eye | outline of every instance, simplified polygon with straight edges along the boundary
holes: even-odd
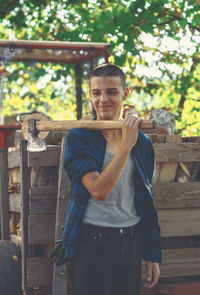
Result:
[[[100,91],[94,91],[92,92],[93,96],[99,96],[100,95]]]
[[[108,94],[111,95],[116,95],[118,93],[115,91],[108,91]]]

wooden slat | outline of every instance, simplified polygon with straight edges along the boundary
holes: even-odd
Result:
[[[40,258],[35,257],[33,258],[29,258],[27,261],[27,283],[28,287],[41,286],[50,286],[52,285],[53,267],[52,262],[49,258],[45,257],[38,257]]]
[[[165,140],[166,143],[181,143],[182,141],[182,136],[177,134],[172,134],[174,135],[167,134]]]
[[[13,151],[9,151],[8,154],[8,167],[9,169],[14,168],[16,168],[20,166],[20,151],[21,150],[17,149]]]
[[[200,147],[198,143],[158,143],[160,144],[154,143],[154,147],[156,154],[156,161],[159,162],[177,162],[181,161],[183,162],[200,161]]]
[[[48,214],[55,214],[56,212],[57,192],[57,187],[32,187],[31,189],[30,196],[31,194],[30,200],[29,213],[32,214],[43,214],[41,213]]]
[[[28,221],[29,226],[28,235],[28,243],[31,244],[45,244],[52,243],[54,242],[55,232],[55,215],[29,215]]]
[[[190,182],[186,183],[169,183],[157,184],[153,184],[153,189],[155,201],[155,205],[157,209],[181,208],[195,208],[200,207],[200,182]]]
[[[21,194],[20,193],[15,193],[17,194],[9,194],[9,211],[14,212],[22,213],[21,212],[22,205],[22,201]]]
[[[29,152],[28,155],[28,163],[29,167],[42,166],[57,166],[59,165],[60,155],[60,146],[48,146],[46,151],[40,152]]]
[[[200,248],[188,248],[186,249],[181,249],[163,250],[163,261],[161,265],[160,266],[160,278],[168,278],[189,276],[200,275]],[[145,264],[143,261],[143,278],[145,279],[146,275],[145,270]]]
[[[163,261],[160,266],[161,272],[160,277],[163,278],[185,277],[189,276],[200,275],[200,248],[188,248],[186,249],[181,249],[163,250]],[[29,258],[27,262],[27,281],[28,287],[39,286],[51,286],[52,282],[52,278],[53,268],[52,262],[49,258],[45,257],[36,257],[34,258]],[[143,260],[143,279],[145,279],[146,275],[145,263]],[[60,275],[63,276],[62,272]]]
[[[31,249],[28,245],[28,217],[29,205],[29,201],[30,195],[29,197],[30,179],[30,169],[28,168],[27,149],[27,142],[23,140],[23,141],[20,142],[20,181],[21,187],[22,209],[21,217],[22,227],[22,287],[23,291],[27,291],[27,260],[31,253]]]
[[[165,163],[167,162],[162,163],[160,162],[156,162],[155,176],[153,181],[154,183],[158,183],[173,182],[175,178],[176,172],[178,166],[178,162],[173,162]]]
[[[178,166],[178,162],[163,162],[165,163],[160,162],[156,162],[156,168],[155,172],[154,183],[158,183],[173,182],[175,178],[176,172]],[[182,141],[182,137],[178,135],[165,135],[165,138],[160,136],[157,136],[156,141],[156,143],[179,143]]]
[[[0,222],[1,236],[0,234],[1,239],[8,240],[10,239],[9,226],[9,208],[8,189],[8,167],[7,154],[7,150],[3,149],[0,149]]]
[[[63,167],[64,151],[64,138],[62,142],[59,170],[58,187],[58,196],[57,201],[56,218],[55,239],[55,240],[59,239],[62,235],[63,230],[64,228],[67,209],[68,204],[71,193],[71,183],[67,175],[62,168]],[[67,295],[68,293],[68,289],[69,281],[67,275],[68,275],[67,270],[67,264],[58,266],[57,267],[54,263],[53,270],[53,295]],[[64,275],[60,275],[62,272]]]
[[[187,236],[191,236],[200,235],[200,208],[186,208],[182,209],[172,209],[158,210],[159,223],[161,228],[161,233],[162,237],[170,237]]]

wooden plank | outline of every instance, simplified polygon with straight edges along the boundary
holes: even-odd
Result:
[[[31,188],[30,197],[31,195],[30,200],[29,213],[32,214],[43,214],[41,213],[48,214],[56,214],[57,191],[57,187],[33,187]]]
[[[22,209],[21,217],[22,227],[22,278],[22,287],[23,291],[27,291],[27,260],[28,258],[31,254],[31,249],[28,245],[28,219],[29,201],[30,195],[29,197],[30,179],[30,169],[27,164],[28,162],[27,146],[27,142],[23,140],[23,141],[20,142],[20,179],[21,187]]]
[[[188,248],[186,249],[181,249],[163,250],[163,261],[160,267],[161,271],[160,278],[168,278],[181,277],[179,276],[185,277],[189,276],[200,275],[200,248]],[[36,257],[32,258],[27,259],[28,287],[41,286],[51,286],[52,282],[52,278],[53,268],[52,261],[47,257]],[[145,263],[143,260],[143,280],[146,276],[146,272]],[[65,276],[65,274],[61,272],[60,277]],[[62,293],[58,294],[61,295]]]
[[[64,149],[64,140],[63,138],[61,149],[61,155],[59,169],[58,192],[57,204],[56,217],[55,240],[59,239],[62,235],[65,223],[67,209],[71,192],[71,183],[67,175],[64,171],[63,169]],[[53,295],[65,295],[69,294],[68,289],[69,282],[68,275],[68,269],[67,264],[58,266],[57,267],[54,263],[53,270]]]
[[[200,147],[198,143],[158,143],[160,144],[156,143],[153,145],[155,150],[156,156],[156,161],[159,162],[178,162],[180,161],[185,162],[200,161]]]
[[[9,211],[14,212],[21,213],[22,204],[22,200],[21,195],[20,193],[15,193],[17,194],[9,194]]]
[[[189,248],[185,249],[181,249],[163,250],[163,261],[161,265],[160,266],[160,278],[167,278],[192,276],[196,275],[200,275],[200,248]],[[145,269],[145,263],[143,260],[143,278],[144,280],[146,276]]]
[[[182,136],[180,135],[175,134],[171,135],[167,134],[166,137],[165,142],[168,143],[181,143],[182,141]]]
[[[28,220],[28,243],[31,244],[45,244],[52,243],[54,242],[55,232],[55,215],[29,215]]]
[[[16,149],[8,152],[8,167],[9,169],[13,168],[17,168],[20,167],[20,152],[19,148]]]
[[[29,258],[27,261],[27,285],[28,287],[43,286],[51,286],[52,284],[53,267],[52,262],[48,257],[32,257],[34,258]]]
[[[158,183],[173,182],[175,178],[176,174],[176,171],[178,166],[178,162],[172,162],[166,163],[156,162],[155,176],[153,180],[153,183]]]
[[[178,165],[178,162],[166,162],[162,163],[160,162],[156,162],[155,176],[153,182],[156,183],[174,182]],[[158,135],[156,141],[156,143],[179,143],[182,141],[182,137],[178,135],[165,135],[165,138]]]
[[[161,229],[161,233],[162,237],[166,237],[191,236],[200,235],[200,208],[186,208],[182,209],[170,209],[158,210],[158,214],[159,222]]]
[[[200,136],[195,136],[191,137],[183,137],[183,142],[193,142],[200,143]]]
[[[155,203],[156,208],[159,209],[181,208],[196,208],[200,207],[200,182],[191,182],[187,183],[169,183],[157,184],[153,184],[153,188]]]
[[[57,166],[59,165],[60,155],[60,146],[48,146],[46,151],[40,152],[29,152],[28,155],[28,165],[29,167],[42,166]]]
[[[0,217],[1,235],[1,239],[8,240],[10,239],[9,226],[9,207],[8,188],[8,165],[7,154],[7,150],[3,149],[0,149]]]

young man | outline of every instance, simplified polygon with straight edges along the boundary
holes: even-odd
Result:
[[[63,235],[63,243],[66,257],[71,257],[71,273],[72,295],[140,295],[141,283],[141,258],[146,259],[147,275],[146,287],[151,288],[157,283],[159,275],[159,263],[161,259],[161,252],[160,231],[157,219],[157,214],[153,205],[152,180],[154,172],[154,153],[150,139],[138,130],[141,119],[135,116],[128,116],[123,122],[122,130],[91,131],[83,129],[72,129],[66,137],[66,148],[64,162],[64,168],[68,173],[72,183],[72,193],[67,215],[66,224]],[[119,120],[123,101],[128,97],[129,90],[126,86],[125,75],[117,66],[109,64],[103,64],[94,69],[90,78],[90,94],[91,102],[96,113],[95,120]]]

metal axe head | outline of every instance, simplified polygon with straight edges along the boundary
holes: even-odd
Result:
[[[38,138],[38,133],[36,129],[36,123],[37,119],[29,119],[28,122],[28,139],[27,150],[30,152],[38,152],[46,150],[46,147],[45,140],[41,138]]]

